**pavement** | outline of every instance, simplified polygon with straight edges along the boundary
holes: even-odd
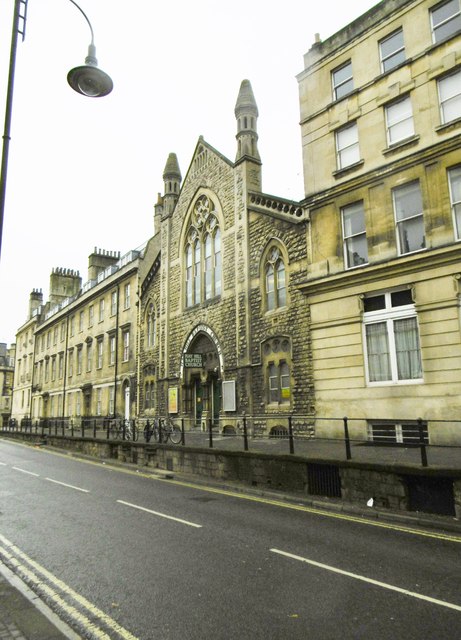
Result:
[[[0,640],[79,640],[80,636],[76,634],[66,625],[19,579],[0,561]]]

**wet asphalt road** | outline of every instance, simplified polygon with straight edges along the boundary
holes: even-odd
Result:
[[[251,500],[174,481],[153,478],[45,451],[0,440],[0,557],[27,574],[29,581],[39,580],[46,597],[57,594],[55,608],[87,637],[95,637],[99,627],[112,639],[183,640],[346,638],[413,639],[430,638],[459,639],[461,626],[461,538],[431,531],[426,535],[383,523],[373,526],[347,516],[315,514],[312,510],[287,508],[263,499]]]

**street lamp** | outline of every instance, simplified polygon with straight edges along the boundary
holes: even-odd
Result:
[[[11,124],[15,68],[18,37],[19,33],[24,41],[25,33],[28,0],[15,0],[14,7],[9,68],[2,153],[2,161],[0,179],[0,254],[1,256],[2,235],[5,205],[7,170]],[[94,43],[94,34],[90,21],[79,5],[73,0],[69,0],[83,15],[89,26],[91,34],[91,42],[88,49],[88,55],[85,59],[85,64],[69,71],[67,78],[69,85],[77,92],[88,97],[103,97],[112,91],[113,83],[110,77],[97,66],[96,51]]]

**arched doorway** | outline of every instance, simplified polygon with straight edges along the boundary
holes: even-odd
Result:
[[[210,419],[214,425],[219,425],[219,418],[222,406],[222,394],[221,373],[222,363],[221,352],[214,335],[207,327],[201,327],[195,329],[186,344],[183,355],[183,371],[185,410],[194,425],[200,427],[207,424]]]

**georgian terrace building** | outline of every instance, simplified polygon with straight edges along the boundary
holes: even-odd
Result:
[[[301,286],[310,309],[312,349],[317,415],[324,418],[348,416],[356,419],[351,425],[353,436],[378,440],[384,437],[404,442],[413,436],[416,418],[424,419],[431,443],[447,443],[459,430],[461,393],[460,287],[461,275],[461,23],[460,0],[385,0],[325,41],[318,39],[304,57],[304,69],[298,76],[299,84],[306,206],[311,222],[307,276]],[[342,422],[317,421],[316,434],[334,435],[334,423],[342,430]]]
[[[141,251],[134,250],[121,257],[119,253],[96,249],[89,257],[88,280],[83,286],[78,272],[60,268],[54,269],[50,277],[50,298],[46,305],[36,303],[36,291],[31,294],[31,317],[37,317],[36,308],[40,309],[40,316],[32,332],[29,328],[30,320],[19,331],[18,338],[22,339],[23,334],[31,336],[26,366],[17,364],[25,377],[24,388],[15,387],[13,406],[13,418],[30,417],[33,421],[50,418],[67,418],[79,424],[82,418],[100,418],[109,415],[131,418],[135,416],[136,402],[136,348],[138,268]],[[24,409],[22,403],[23,390],[30,401]]]

